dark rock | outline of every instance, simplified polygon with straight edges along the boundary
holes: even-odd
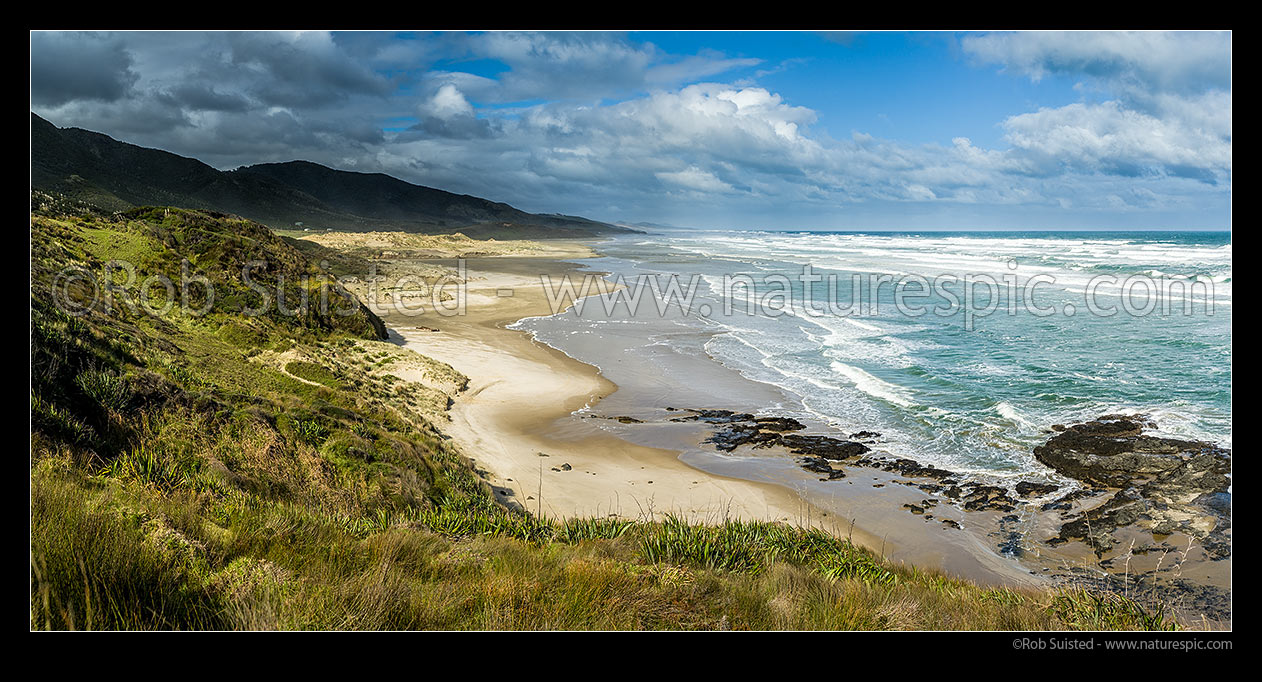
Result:
[[[824,458],[830,460],[842,460],[862,454],[870,449],[861,443],[825,436],[811,436],[787,433],[804,429],[805,425],[795,419],[784,417],[768,417],[756,418],[749,414],[720,410],[698,410],[687,416],[674,419],[671,421],[701,421],[721,426],[705,442],[712,444],[720,451],[730,452],[743,445],[759,448],[778,446],[785,447],[790,453],[812,458]]]
[[[843,470],[836,468],[827,460],[821,457],[804,457],[798,460],[799,465],[806,469],[818,473],[825,474],[829,477],[823,480],[834,480],[844,478],[845,474]]]
[[[927,465],[922,465],[915,461],[909,459],[901,458],[894,461],[896,471],[906,476],[932,478],[943,480],[956,475],[952,472]]]
[[[1144,502],[1136,488],[1130,488],[1118,492],[1103,504],[1082,514],[1074,520],[1063,524],[1054,544],[1060,544],[1073,540],[1083,540],[1100,556],[1111,549],[1116,542],[1111,535],[1118,527],[1130,525],[1140,518],[1144,510]]]
[[[1138,479],[1146,480],[1185,478],[1189,483],[1207,474],[1212,475],[1206,490],[1226,489],[1226,474],[1230,474],[1230,452],[1208,443],[1142,435],[1142,428],[1151,421],[1118,418],[1114,420],[1099,420],[1070,426],[1053,436],[1044,444],[1033,449],[1036,459],[1062,474],[1093,485],[1118,488],[1132,485]]]
[[[1017,502],[1007,494],[1007,490],[1001,487],[977,484],[968,484],[969,490],[960,497],[966,511],[978,511],[985,510],[1009,512],[1013,510]]]
[[[1018,483],[1015,487],[1016,493],[1020,496],[1025,498],[1034,497],[1042,497],[1058,490],[1059,486],[1052,484],[1043,484],[1023,481]]]
[[[1133,524],[1159,534],[1184,533],[1201,541],[1206,548],[1225,556],[1230,554],[1230,540],[1225,534],[1230,527],[1230,494],[1231,452],[1211,443],[1145,435],[1144,429],[1155,427],[1155,422],[1145,415],[1108,414],[1087,423],[1066,426],[1033,451],[1037,460],[1059,472],[1092,486],[1116,491],[1113,497],[1064,524],[1054,544],[1080,539],[1102,554],[1115,544],[1111,534],[1118,528]],[[1042,507],[1046,510],[1057,509],[1069,511],[1076,491]]]
[[[1020,519],[1016,514],[1009,514],[1000,519],[998,531],[990,536],[1000,538],[998,548],[1003,555],[1019,558],[1025,554],[1023,536],[1019,529]]]
[[[1025,552],[1022,543],[1022,538],[1020,534],[1016,532],[1008,532],[1003,540],[998,546],[1000,553],[1006,556],[1019,557],[1023,556]]]
[[[758,429],[763,430],[780,432],[801,430],[807,427],[796,419],[784,417],[764,417],[762,418],[756,418],[754,421]]]
[[[869,447],[861,443],[824,436],[785,435],[780,437],[780,443],[789,449],[792,453],[818,456],[833,460],[844,460],[869,452]]]
[[[772,445],[779,444],[781,436],[773,432],[763,432],[753,426],[742,424],[731,424],[715,432],[705,442],[713,444],[719,451],[730,452],[742,445],[750,445],[754,447],[768,447]]]
[[[700,421],[713,424],[726,424],[736,422],[752,421],[755,417],[751,414],[745,413],[738,413],[728,410],[686,410],[691,413],[686,416],[673,419],[671,421],[683,422],[684,421]]]

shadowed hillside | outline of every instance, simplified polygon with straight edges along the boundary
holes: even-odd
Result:
[[[399,231],[433,233],[461,232],[472,237],[582,238],[604,233],[625,232],[629,229],[578,217],[524,212],[506,204],[407,183],[387,175],[340,171],[305,161],[250,166],[223,172],[195,159],[121,142],[102,134],[76,128],[60,128],[32,113],[31,120],[32,188],[57,193],[112,211],[145,205],[166,205],[231,213],[280,229],[296,227],[358,231]]]

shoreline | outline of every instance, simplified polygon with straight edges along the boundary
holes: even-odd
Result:
[[[536,281],[529,281],[520,274],[469,269],[484,279],[469,283],[471,299],[506,286],[516,289],[513,298],[471,302],[465,316],[444,318],[382,315],[397,344],[448,364],[470,378],[467,389],[455,397],[442,431],[458,442],[471,460],[490,467],[488,480],[499,490],[512,491],[505,502],[553,516],[568,517],[612,514],[633,519],[643,512],[684,514],[692,520],[720,519],[725,516],[787,521],[806,514],[788,491],[728,477],[712,476],[714,482],[699,482],[704,473],[679,462],[676,450],[637,445],[580,422],[563,424],[577,410],[595,405],[618,389],[600,370],[534,338],[526,331],[506,328],[522,318],[549,313]],[[555,276],[589,271],[558,260],[529,259]],[[542,499],[537,497],[540,467],[544,474]],[[517,258],[503,256],[495,265],[505,267]],[[618,488],[643,486],[643,490],[623,494]],[[563,464],[571,464],[571,471],[553,472]]]
[[[876,495],[868,485],[847,488],[844,514],[837,511],[836,498],[822,499],[792,477],[801,470],[785,457],[779,471],[724,470],[724,459],[714,459],[708,467],[697,461],[699,443],[710,433],[705,424],[674,425],[655,434],[650,445],[623,437],[603,426],[617,423],[594,408],[620,388],[596,368],[534,338],[530,332],[507,327],[524,318],[552,314],[538,279],[540,272],[557,277],[601,274],[566,260],[563,252],[520,257],[498,256],[469,262],[467,314],[447,318],[431,313],[407,316],[375,308],[390,329],[392,342],[447,364],[469,377],[468,389],[455,397],[440,428],[461,447],[505,504],[553,517],[600,516],[659,518],[668,512],[696,522],[720,522],[729,517],[820,527],[893,560],[991,585],[1038,586],[1048,582],[1016,561],[999,556],[970,534],[965,542],[907,514],[892,513],[899,505],[924,496],[892,485]],[[512,288],[512,297],[496,295]],[[567,258],[584,258],[578,251]]]

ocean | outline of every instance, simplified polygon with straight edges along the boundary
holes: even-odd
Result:
[[[672,231],[619,237],[596,245],[601,257],[582,263],[627,285],[617,299],[590,297],[564,312],[517,322],[541,341],[600,368],[621,389],[594,408],[603,413],[634,415],[662,408],[724,408],[798,417],[824,430],[880,432],[884,450],[928,464],[999,481],[1053,476],[1031,454],[1053,424],[1070,424],[1108,413],[1139,411],[1154,416],[1162,433],[1231,445],[1231,378],[1232,250],[1230,232],[748,232]]]

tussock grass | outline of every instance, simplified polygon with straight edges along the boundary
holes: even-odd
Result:
[[[201,586],[196,556],[187,554],[145,532],[135,518],[127,518],[123,509],[108,509],[100,493],[93,495],[88,489],[65,480],[43,480],[32,488],[32,627],[36,629],[182,629],[230,627],[230,622],[222,618],[222,603]]]
[[[1135,629],[1154,630],[1177,630],[1177,623],[1165,615],[1163,606],[1159,603],[1149,608],[1125,596],[1110,592],[1099,592],[1077,588],[1062,590],[1054,596],[1050,608],[1059,620],[1076,629],[1091,630]]]

